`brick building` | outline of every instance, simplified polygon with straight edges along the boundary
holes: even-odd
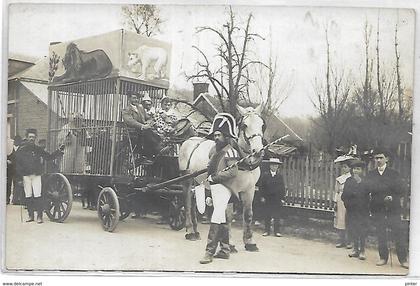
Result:
[[[7,132],[7,138],[13,138],[17,135],[24,137],[26,128],[34,128],[38,129],[38,139],[47,139],[48,113],[48,58],[44,58],[33,63],[27,62],[10,57],[9,60],[8,96]]]

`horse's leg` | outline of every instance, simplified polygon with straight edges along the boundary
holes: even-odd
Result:
[[[197,239],[200,239],[200,235],[198,231],[198,223],[197,210],[196,212],[197,205],[195,197],[191,195],[191,211],[190,209],[191,214],[192,230],[195,235],[196,240]]]
[[[185,209],[185,218],[186,236],[185,234],[186,239],[189,239],[194,236],[193,224],[192,219],[192,194],[191,190],[192,184],[192,180],[190,179],[185,181],[184,180],[183,187],[184,203]]]
[[[246,250],[251,251],[258,251],[256,244],[253,239],[252,229],[251,228],[253,215],[252,204],[254,196],[254,191],[248,191],[246,192],[241,192],[240,195],[243,207],[243,239],[245,246]]]

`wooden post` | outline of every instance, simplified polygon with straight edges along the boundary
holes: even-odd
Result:
[[[114,111],[113,118],[113,123],[112,142],[111,151],[110,170],[110,176],[114,176],[115,169],[114,171],[114,165],[116,146],[116,138],[118,114],[118,103],[120,95],[120,80],[118,77],[115,85],[116,89],[114,93],[113,94],[113,113]]]

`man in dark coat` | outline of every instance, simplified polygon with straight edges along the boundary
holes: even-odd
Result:
[[[274,219],[274,232],[275,236],[280,237],[282,236],[280,232],[280,220],[282,208],[284,202],[285,196],[285,187],[283,178],[279,170],[279,166],[282,162],[277,158],[271,158],[268,160],[269,166],[269,170],[265,172],[260,176],[259,189],[261,193],[261,200],[264,205],[265,221],[265,231],[262,236],[268,236],[271,231],[271,220]]]
[[[21,136],[17,135],[14,137],[12,149],[10,151],[7,156],[7,192],[6,203],[9,205],[12,188],[12,182],[13,184],[13,204],[20,204],[21,196],[23,192],[19,192],[21,188],[20,186],[22,179],[16,171],[16,164],[15,155],[22,141]]]
[[[34,221],[34,211],[37,210],[37,222],[42,224],[43,204],[41,194],[42,187],[41,180],[41,175],[43,172],[44,168],[42,159],[47,160],[51,160],[63,154],[64,145],[60,146],[60,149],[51,154],[47,152],[35,144],[37,136],[37,129],[26,129],[26,141],[17,151],[15,155],[16,161],[16,168],[18,173],[23,176],[24,189],[28,214],[28,218],[25,222],[30,222]]]
[[[382,149],[377,149],[374,153],[376,168],[368,173],[367,178],[369,191],[371,196],[370,209],[376,229],[378,240],[378,248],[380,259],[376,265],[381,266],[386,264],[389,256],[388,242],[391,238],[387,235],[387,227],[391,229],[392,237],[395,241],[397,254],[400,263],[402,267],[408,269],[407,254],[407,247],[404,232],[403,224],[401,220],[401,212],[402,210],[400,201],[405,189],[402,179],[397,171],[387,166],[389,159],[389,153]]]

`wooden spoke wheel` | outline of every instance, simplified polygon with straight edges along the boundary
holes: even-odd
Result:
[[[169,225],[171,229],[179,231],[185,227],[186,218],[185,215],[185,208],[182,202],[182,201],[178,195],[175,195],[171,201],[170,200],[169,209]]]
[[[55,173],[47,175],[44,182],[44,186],[45,210],[48,217],[51,221],[58,222],[63,222],[68,216],[70,212],[72,207],[73,197],[72,189],[70,184],[68,180],[63,174],[59,173]]]
[[[120,215],[119,220],[121,221],[125,219],[129,216],[131,212],[131,208],[129,203],[127,199],[121,199],[120,197]]]
[[[110,232],[114,231],[119,221],[120,213],[120,207],[117,195],[113,189],[109,187],[105,187],[100,193],[98,198],[97,207],[98,216],[104,230]]]

